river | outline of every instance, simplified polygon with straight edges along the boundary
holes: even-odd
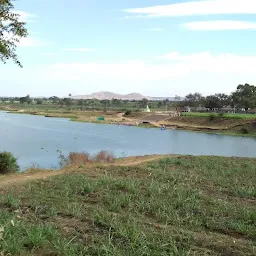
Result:
[[[42,168],[58,168],[60,151],[64,154],[71,152],[81,152],[85,151],[93,154],[101,150],[111,150],[118,157],[155,154],[175,154],[198,155],[232,156],[243,157],[256,157],[256,139],[254,138],[229,136],[172,130],[162,130],[154,128],[144,128],[113,125],[106,125],[86,123],[72,122],[67,119],[57,118],[48,118],[40,116],[13,114],[9,114],[0,110],[0,151],[8,151],[13,153],[18,159],[19,164],[23,170],[32,166],[38,166]]]

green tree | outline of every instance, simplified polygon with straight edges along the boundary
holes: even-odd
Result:
[[[141,102],[142,102],[142,107],[146,107],[148,103],[148,99],[147,98],[143,98]]]
[[[247,83],[244,85],[238,85],[236,92],[232,93],[232,97],[233,103],[236,107],[243,108],[247,111],[250,108],[255,108],[256,106],[256,87],[253,85],[247,84]]]
[[[60,100],[59,97],[55,96],[53,96],[48,99],[54,103],[56,103]]]
[[[17,45],[20,41],[20,39],[25,37],[29,34],[28,33],[25,27],[25,23],[24,22],[20,22],[19,19],[20,15],[17,14],[12,11],[14,7],[15,6],[11,3],[15,0],[0,0],[0,61],[4,62],[5,64],[7,60],[12,59],[15,63],[21,67],[23,66],[21,64],[16,53],[16,49]]]
[[[21,97],[19,100],[21,104],[27,103],[30,104],[32,103],[32,100],[28,94],[26,97]]]
[[[114,97],[111,101],[111,104],[118,107],[121,105],[121,100],[119,99],[114,99]]]
[[[203,102],[204,98],[201,94],[197,92],[198,93],[191,94],[191,93],[186,96],[185,98],[185,102],[187,106],[194,107],[199,107]]]
[[[220,108],[222,107],[220,100],[218,97],[219,96],[213,95],[209,95],[211,96],[207,96],[205,99],[205,104],[204,102],[205,107],[211,109],[211,110],[215,108],[219,109]]]
[[[110,100],[104,99],[106,100],[101,100],[102,105],[103,103],[104,109],[105,114],[107,111],[108,106],[110,106]]]
[[[219,104],[221,108],[229,106],[231,103],[231,97],[228,95],[221,93],[219,93],[214,95],[218,98]]]
[[[160,108],[163,106],[164,106],[164,101],[158,101],[157,103],[157,107]]]
[[[39,104],[37,105],[43,104],[43,100],[41,99],[37,99],[36,103]]]
[[[68,98],[64,98],[62,101],[62,105],[66,105],[68,107],[72,106],[73,102],[72,99]]]
[[[79,99],[77,103],[79,106],[84,106],[85,105],[85,101],[83,99]]]

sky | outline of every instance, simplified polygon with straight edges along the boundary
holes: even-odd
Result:
[[[135,92],[141,93],[147,96],[184,96],[189,93],[199,92],[205,95],[217,93],[229,93],[235,90],[238,84],[250,83],[256,85],[256,0],[132,0],[126,1],[119,0],[15,0],[15,12],[20,13],[20,19],[27,22],[26,26],[30,35],[21,41],[16,50],[24,67],[21,69],[10,61],[6,64],[0,63],[0,96],[23,96],[29,94],[34,97],[41,96],[60,96],[88,94],[99,91],[110,91],[123,94]]]

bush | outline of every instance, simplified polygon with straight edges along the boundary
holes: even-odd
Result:
[[[11,153],[7,152],[0,152],[0,174],[14,173],[19,171],[19,167],[17,163],[17,160]]]
[[[209,116],[209,120],[212,121],[214,121],[216,119],[216,115],[214,114],[210,114]]]
[[[130,110],[126,110],[125,112],[125,116],[128,116],[132,114],[132,111]]]
[[[68,166],[81,166],[85,165],[89,163],[112,163],[115,161],[115,157],[113,153],[110,151],[105,151],[103,150],[98,153],[94,155],[90,155],[89,153],[85,152],[82,153],[72,152],[67,156],[61,153],[59,157],[60,161],[59,162],[60,167],[62,168]]]
[[[69,155],[69,163],[72,165],[76,166],[81,165],[85,165],[85,164],[90,162],[90,157],[89,153],[86,152],[80,153],[71,152]]]
[[[112,152],[108,151],[101,151],[93,157],[93,162],[100,163],[110,163],[114,162],[115,158],[115,157]]]
[[[223,113],[219,113],[218,116],[220,118],[222,118],[226,115]]]
[[[243,127],[244,128],[241,128],[240,132],[243,134],[248,134],[249,132],[247,128]]]

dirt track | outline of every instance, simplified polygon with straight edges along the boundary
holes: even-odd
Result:
[[[6,188],[22,184],[27,182],[41,179],[45,179],[49,177],[56,176],[62,174],[69,173],[75,170],[77,168],[72,167],[71,168],[55,171],[44,170],[27,173],[14,174],[10,175],[4,175],[0,176],[0,194],[2,189],[6,189]],[[102,165],[113,166],[132,166],[142,164],[151,161],[160,159],[166,156],[162,155],[152,155],[150,156],[145,156],[129,157],[122,159],[118,160],[117,159],[115,163],[109,164],[104,164]]]

